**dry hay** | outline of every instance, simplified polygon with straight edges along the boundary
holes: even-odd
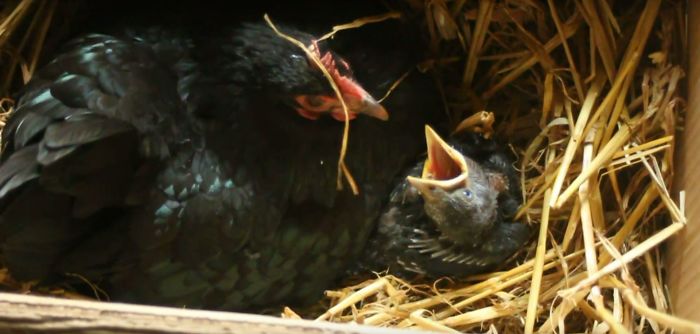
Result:
[[[433,72],[439,80],[453,126],[476,111],[487,110],[496,113],[496,137],[508,141],[518,156],[524,203],[517,217],[539,229],[537,241],[508,270],[463,278],[458,281],[406,282],[383,272],[371,280],[326,293],[329,305],[317,319],[322,320],[441,331],[532,332],[637,332],[700,331],[700,325],[671,316],[661,243],[685,226],[683,193],[670,193],[674,173],[673,156],[678,130],[682,128],[686,39],[684,2],[669,0],[625,1],[483,0],[406,0],[414,14],[418,13],[430,37],[429,49],[434,56],[419,67]],[[25,81],[32,75],[54,6],[25,0],[4,7],[0,15],[0,45],[3,62],[0,79],[2,97],[6,95],[13,80]],[[5,271],[0,270],[0,281],[26,292],[31,286],[10,281]],[[3,115],[11,109],[11,100],[2,100]],[[362,24],[355,22],[338,29],[356,28]],[[23,30],[17,29],[20,21],[31,22]],[[282,316],[298,317],[288,308]]]

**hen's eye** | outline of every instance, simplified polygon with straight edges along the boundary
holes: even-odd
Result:
[[[310,106],[315,107],[319,107],[324,104],[325,101],[320,97],[318,96],[310,96],[307,100],[307,102]]]
[[[472,193],[471,191],[467,189],[468,190],[464,190],[463,192],[464,194],[467,198],[471,198],[472,197]]]

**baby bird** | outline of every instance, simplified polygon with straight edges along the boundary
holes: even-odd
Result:
[[[418,274],[430,277],[457,277],[479,273],[495,268],[507,261],[529,239],[530,229],[527,224],[510,222],[520,204],[517,176],[509,158],[494,141],[474,132],[457,134],[449,143],[442,139],[430,126],[425,126],[427,159],[410,168],[405,177],[394,189],[380,219],[375,234],[368,242],[364,259],[370,263],[364,268],[378,271],[388,269],[390,274],[407,277]]]

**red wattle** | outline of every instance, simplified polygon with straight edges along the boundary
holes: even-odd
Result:
[[[312,120],[317,120],[320,116],[320,114],[316,112],[312,112],[301,108],[297,108],[296,111],[303,117]]]

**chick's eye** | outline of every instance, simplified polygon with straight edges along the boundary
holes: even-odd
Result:
[[[463,192],[464,194],[467,198],[471,198],[473,194],[472,193],[471,191],[467,189],[468,190],[464,190]]]

